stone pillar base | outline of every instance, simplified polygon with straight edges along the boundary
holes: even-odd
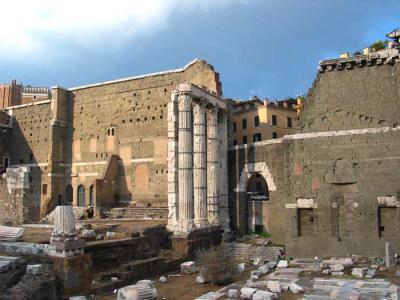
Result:
[[[91,260],[90,255],[86,254],[82,254],[82,255],[70,257],[53,257],[55,274],[62,284],[63,288],[63,294],[67,296],[75,295],[80,293],[89,291],[91,284],[92,280],[91,269]]]
[[[223,232],[220,226],[208,226],[210,227],[195,229],[190,232],[186,234],[175,234],[172,238],[172,245],[173,249],[181,255],[187,257],[194,257],[197,251],[203,249],[207,249],[213,246],[217,246],[221,244],[223,235]]]

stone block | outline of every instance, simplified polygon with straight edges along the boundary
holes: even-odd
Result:
[[[199,284],[203,284],[205,283],[205,279],[203,275],[199,274],[201,275],[196,276],[195,281],[195,282]]]
[[[255,300],[268,300],[277,299],[276,294],[267,291],[259,290],[255,293],[254,294],[252,299]]]
[[[344,274],[344,272],[334,271],[336,272],[331,272],[331,275],[334,276],[343,276]]]
[[[230,298],[234,299],[238,298],[238,290],[236,289],[229,289],[228,294],[228,298]]]
[[[277,268],[287,268],[288,266],[288,261],[286,260],[280,260],[278,263]]]
[[[124,287],[118,290],[117,299],[118,300],[151,300],[156,299],[157,295],[156,294],[155,295],[153,290],[150,286],[143,284],[139,284],[135,285],[132,285]]]
[[[365,276],[367,273],[367,269],[365,268],[353,268],[352,271],[352,276],[360,277],[361,278],[365,277]]]
[[[17,227],[13,227],[5,226],[0,225],[0,240],[5,241],[18,241],[23,235],[25,230],[24,229],[24,228]]]
[[[190,273],[195,273],[196,269],[195,266],[195,262],[192,261],[188,261],[181,264],[180,267],[181,273],[192,274]]]
[[[289,283],[289,290],[293,293],[303,293],[304,291],[304,289],[300,286],[295,283],[291,283],[290,285]]]
[[[237,272],[239,273],[239,274],[244,272],[245,268],[245,263],[242,263],[238,264]]]
[[[268,280],[267,287],[271,292],[276,293],[280,293],[281,291],[281,286],[279,281],[270,280],[269,282]]]
[[[257,291],[257,289],[253,288],[245,287],[240,290],[240,295],[242,299],[252,299],[253,293],[254,295]]]
[[[393,248],[392,249],[391,243],[387,242],[385,244],[385,263],[387,268],[390,268],[395,266],[396,262],[395,260]]]
[[[332,264],[334,265],[329,265],[330,270],[334,272],[339,272],[344,270],[344,266],[341,264]]]
[[[27,265],[26,272],[26,274],[31,275],[40,275],[44,273],[44,266],[40,264],[33,264],[31,265]]]

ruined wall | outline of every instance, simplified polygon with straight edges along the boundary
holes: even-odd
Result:
[[[254,229],[249,225],[251,216],[249,215],[250,205],[254,205],[259,217],[261,217],[264,230],[272,234],[275,243],[283,244],[285,240],[286,229],[285,200],[290,189],[290,185],[287,162],[287,145],[283,144],[281,139],[265,141],[252,144],[233,147],[228,154],[228,164],[231,222],[233,229],[238,235],[249,234]],[[269,191],[269,201],[249,202],[247,195],[248,182],[252,176],[257,176],[257,173],[266,179]]]
[[[385,242],[391,242],[396,251],[400,251],[400,184],[400,132],[399,121],[400,91],[399,87],[400,69],[398,63],[394,63],[327,72],[319,74],[309,94],[301,118],[302,129],[296,134],[277,140],[273,143],[261,142],[250,145],[246,148],[234,147],[230,150],[231,179],[230,191],[239,185],[241,180],[237,172],[246,173],[243,166],[254,161],[264,161],[268,167],[276,185],[276,191],[271,193],[270,210],[264,221],[274,240],[284,243],[288,255],[304,257],[312,257],[316,255],[344,255],[349,254],[372,255],[383,255]],[[230,199],[234,217],[243,215],[244,206],[237,208],[236,202],[242,197],[232,191]],[[239,227],[238,232],[243,234],[242,228],[247,226],[245,221],[238,222],[236,217],[234,224]],[[241,183],[245,188],[248,177]],[[245,154],[251,150],[254,154]]]
[[[216,93],[220,93],[220,86],[218,75],[211,66],[203,61],[196,61],[181,70],[162,73],[108,83],[79,88],[71,89],[69,100],[72,106],[72,155],[71,160],[72,174],[76,174],[71,181],[74,191],[74,203],[76,203],[76,192],[78,185],[84,185],[87,195],[90,186],[103,175],[107,160],[112,154],[118,155],[121,161],[117,179],[118,187],[118,201],[127,203],[132,202],[139,206],[167,206],[167,104],[170,99],[172,90],[180,83],[188,82],[203,86]]]
[[[0,180],[0,205],[2,208],[0,211],[0,224],[5,225],[19,225],[34,220],[38,221],[38,211],[35,207],[35,203],[30,200],[32,190],[30,188],[31,175],[27,166],[22,168],[15,168],[7,169],[7,172],[1,175]]]
[[[341,130],[359,128],[369,128],[387,126],[391,127],[399,125],[400,80],[400,64],[397,63],[393,65],[375,65],[370,67],[356,68],[348,70],[326,72],[318,74],[313,86],[310,90],[307,97],[301,117],[302,132]]]
[[[7,146],[7,150],[10,155],[10,167],[27,166],[30,171],[30,180],[29,199],[26,207],[30,209],[31,221],[39,221],[41,203],[46,201],[50,194],[50,191],[48,171],[48,146],[51,140],[49,133],[50,131],[51,110],[49,101],[42,103],[30,104],[6,110],[13,118],[13,127],[10,131]]]

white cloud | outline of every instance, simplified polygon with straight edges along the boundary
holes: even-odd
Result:
[[[0,22],[0,53],[3,55],[31,53],[58,46],[54,44],[49,44],[49,41],[61,40],[75,43],[88,47],[95,46],[100,42],[108,41],[114,43],[129,38],[153,33],[167,27],[169,19],[179,12],[192,12],[197,9],[205,10],[230,4],[235,1],[223,0],[91,0],[71,0],[67,1],[55,0],[13,0],[2,2]]]

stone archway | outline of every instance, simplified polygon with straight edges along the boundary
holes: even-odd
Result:
[[[271,191],[276,191],[276,186],[273,179],[272,175],[266,163],[264,162],[259,162],[255,163],[249,163],[245,164],[241,174],[240,177],[239,183],[238,183],[236,188],[236,192],[245,192],[247,191],[247,187],[248,181],[251,177],[253,175],[258,173],[264,177],[268,186],[268,190]]]
[[[265,219],[268,213],[265,207],[267,201],[263,201],[259,203],[253,203],[253,205],[258,207],[249,207],[248,198],[248,184],[252,185],[251,180],[252,176],[261,176],[265,181],[265,185],[268,189],[268,201],[270,198],[270,192],[273,192],[277,190],[274,179],[266,162],[258,162],[254,163],[248,163],[244,165],[235,189],[236,195],[236,202],[234,210],[236,210],[234,213],[236,218],[235,223],[236,232],[240,235],[248,234],[255,229],[262,229],[254,226],[264,224],[264,231],[268,230]],[[262,211],[262,216],[257,215],[252,219],[251,215],[253,209]]]
[[[246,197],[247,203],[247,221],[248,231],[258,233],[268,230],[265,225],[266,221],[264,219],[264,203],[269,200],[269,192],[268,185],[264,177],[258,173],[254,173],[249,179],[247,183]]]

